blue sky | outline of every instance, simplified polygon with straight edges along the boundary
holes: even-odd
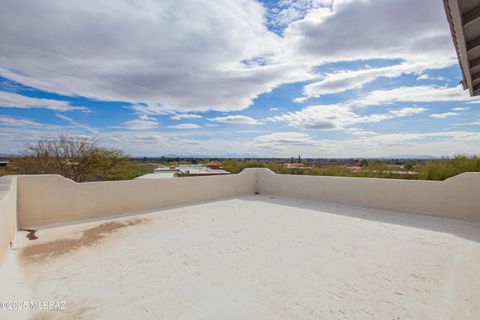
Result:
[[[433,0],[419,2],[412,0],[374,0],[220,1],[104,1],[100,4],[74,0],[68,2],[31,0],[0,3],[0,154],[21,153],[27,143],[61,134],[98,137],[104,145],[119,148],[133,156],[159,156],[169,154],[219,156],[242,156],[367,157],[409,154],[442,156],[461,153],[480,154],[480,100],[469,97],[459,84],[461,76],[441,2]]]

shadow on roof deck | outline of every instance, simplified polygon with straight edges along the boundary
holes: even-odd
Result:
[[[307,200],[290,202],[296,198],[289,198],[273,196],[261,197],[244,199],[244,201],[255,201],[279,203],[285,206],[292,206],[294,210],[296,208],[317,210],[321,210],[322,214],[330,214],[346,216],[353,218],[373,221],[382,223],[409,227],[437,232],[446,233],[462,238],[473,241],[480,242],[480,223],[448,218],[442,218],[431,216],[389,211],[369,208],[349,206],[340,204],[312,201]],[[350,208],[353,210],[346,210]]]

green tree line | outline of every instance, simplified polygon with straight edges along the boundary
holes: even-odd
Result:
[[[250,160],[252,161],[241,161],[234,159],[229,159],[222,162],[223,168],[228,171],[234,173],[238,173],[246,168],[261,167],[268,168],[273,171],[280,174],[296,174],[307,175],[330,176],[364,177],[377,178],[415,179],[430,180],[444,180],[450,177],[466,172],[480,172],[480,160],[478,156],[457,155],[453,157],[446,157],[439,159],[429,160],[417,166],[407,166],[404,168],[377,162],[369,163],[357,170],[342,166],[316,167],[294,168],[287,168],[278,163]]]
[[[7,168],[0,168],[0,175],[11,174],[59,174],[78,182],[114,180],[128,180],[152,172],[155,166],[147,163],[131,160],[120,150],[101,146],[98,140],[94,138],[62,136],[58,136],[53,138],[26,145],[24,156],[12,159],[11,165]],[[240,173],[244,168],[263,167],[280,174],[292,174],[305,175],[383,178],[437,180],[444,180],[450,177],[466,172],[480,172],[480,158],[476,156],[458,155],[451,158],[447,157],[426,161],[416,165],[412,162],[405,162],[406,166],[401,167],[379,161],[363,161],[364,165],[360,168],[353,168],[341,166],[289,168],[271,161],[227,159],[222,161],[222,168],[232,173]],[[190,164],[183,160],[179,160],[168,164]],[[208,159],[198,159],[198,162],[206,162]]]

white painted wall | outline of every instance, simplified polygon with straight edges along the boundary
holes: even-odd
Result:
[[[286,175],[279,175],[267,169],[257,169],[257,191],[262,194],[271,194],[312,200],[345,204],[364,207],[430,215],[434,216],[468,220],[473,221],[480,221],[480,173],[464,173],[443,181],[435,181],[365,178],[314,176]]]
[[[137,180],[109,182],[77,183],[57,175],[40,175],[18,176],[18,227],[33,227],[56,223],[160,208],[170,206],[218,199],[257,192],[264,194],[276,195],[380,209],[475,221],[480,221],[480,173],[465,173],[442,182],[436,181],[310,176],[286,175],[278,175],[267,169],[260,168],[245,170],[237,175],[197,177],[151,180]]]
[[[244,194],[253,194],[255,186],[255,170],[247,170],[237,175],[233,175],[198,177],[189,177],[170,179],[157,179],[99,182],[76,183],[59,175],[26,175],[18,176],[18,223],[20,227],[30,227],[68,221],[100,217],[122,213],[141,211],[176,205],[224,198]]]
[[[17,178],[14,176],[5,176],[0,178],[0,261],[2,260],[13,239],[15,232],[17,229]]]

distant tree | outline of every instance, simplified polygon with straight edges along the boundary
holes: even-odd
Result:
[[[120,150],[116,149],[101,147],[97,138],[83,137],[77,137],[61,135],[47,140],[40,140],[33,144],[27,144],[24,157],[15,162],[18,173],[29,174],[58,174],[71,179],[77,182],[111,180],[118,180],[115,175],[115,171],[126,177],[130,175],[118,169],[125,168],[126,164],[138,163],[129,160]],[[144,174],[145,169],[138,173]],[[148,171],[152,171],[149,167]]]
[[[480,172],[480,158],[476,156],[457,155],[452,158],[444,158],[436,160],[428,160],[422,165],[417,168],[420,173],[420,178],[428,180],[443,180],[456,175],[466,172]]]
[[[236,160],[232,159],[228,159],[223,161],[222,160],[222,165],[223,169],[232,173],[239,173],[241,169],[240,166],[240,162]]]

